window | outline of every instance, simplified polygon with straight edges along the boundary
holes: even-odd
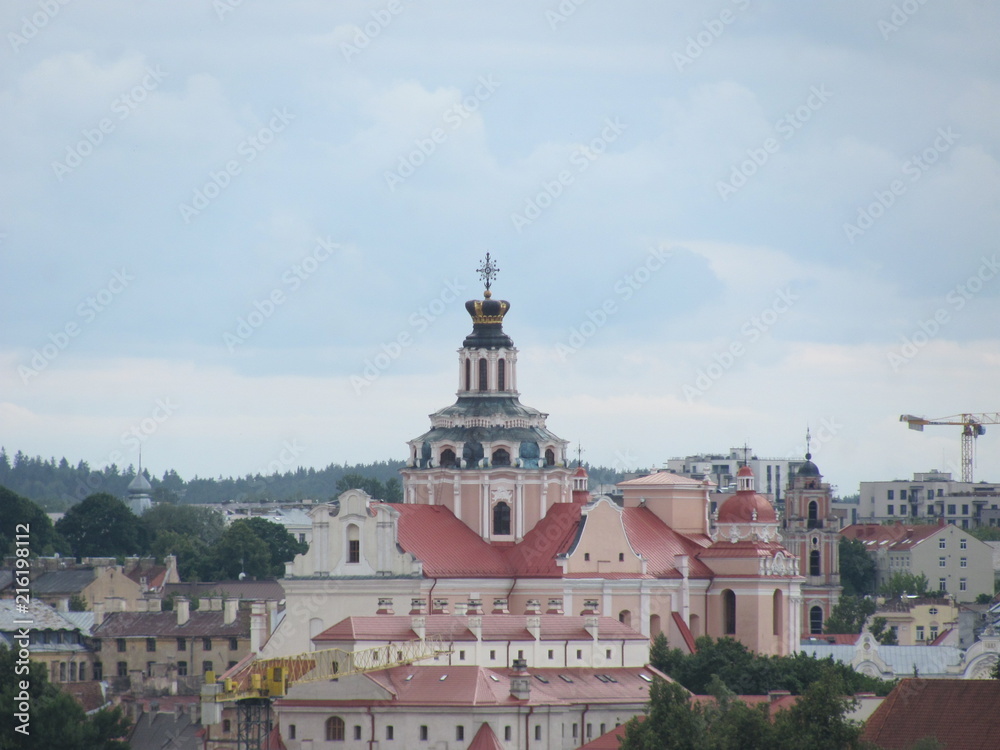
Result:
[[[504,740],[509,742],[512,738],[512,729],[510,725],[504,727]]]
[[[213,665],[213,661],[203,661],[202,666],[202,670],[203,674],[214,671]]]
[[[960,567],[963,568],[967,568],[968,566],[968,562],[966,557],[962,557],[961,559],[960,557]]]
[[[586,727],[586,737],[588,738],[592,737],[592,724],[587,722]]]
[[[496,651],[494,650],[490,650],[489,655],[490,660],[495,660],[496,658]]]
[[[960,578],[959,585],[959,591],[963,591],[961,592],[967,591],[967,579],[965,578]]]
[[[117,677],[128,677],[128,666],[127,662],[123,661],[119,661],[117,664]]]
[[[548,653],[548,659],[550,660],[554,659],[554,650],[549,648]]]
[[[419,739],[422,741],[428,741],[428,725],[421,725],[419,728]],[[486,360],[480,360],[482,364]]]
[[[156,652],[156,638],[146,638],[146,652]]]
[[[299,533],[298,535],[298,539],[300,543],[305,543],[306,539],[305,538],[305,533]]]
[[[619,562],[624,562],[625,558],[625,557],[624,553],[619,553]]]
[[[919,641],[925,641],[925,627],[919,624],[916,628],[916,639]]]
[[[944,538],[939,538],[938,541],[938,545],[939,549],[946,549],[946,539]]]
[[[733,636],[736,632],[736,596],[733,591],[728,589],[722,592],[723,610],[724,634]]]
[[[947,579],[943,577],[939,579],[939,591],[946,592],[947,590]]]
[[[466,358],[464,367],[465,371],[465,390],[471,390],[471,361]]]
[[[188,672],[188,665],[187,661],[177,661],[178,676],[187,676]]]
[[[86,680],[86,663],[80,663],[78,671],[78,678],[81,682]]]
[[[186,638],[182,637],[179,637],[175,640],[177,641],[177,651],[186,651]]]
[[[494,466],[511,466],[511,461],[510,454],[505,448],[498,448],[493,453],[491,457],[491,464]]]
[[[929,610],[929,614],[933,615],[937,615],[939,611],[937,607],[931,607]]]
[[[203,650],[208,651],[212,649],[212,643],[211,638],[203,638]]]
[[[894,490],[888,490],[887,493],[887,499],[892,500],[894,499]]]
[[[505,359],[498,359],[498,390],[502,391],[505,390]]]
[[[524,651],[522,650],[518,650],[518,654],[517,658],[520,659],[524,659]]]
[[[493,513],[493,535],[510,535],[510,516],[511,514],[510,507],[506,502],[500,501],[494,506]]]
[[[939,557],[938,562],[939,567],[946,567],[946,557]]]
[[[345,725],[343,719],[336,716],[332,716],[327,719],[325,723],[325,737],[326,741],[344,741],[345,737]]]
[[[575,738],[578,736],[578,726],[575,722],[572,725],[572,737]]]
[[[457,463],[457,459],[455,451],[450,448],[447,448],[441,451],[439,463],[441,467],[450,468],[455,467]]]
[[[288,728],[289,730],[289,739],[296,739],[297,732],[295,724],[290,724]]]
[[[599,735],[602,736],[606,733],[606,724],[601,722]]]
[[[968,515],[969,513],[969,505],[967,504],[963,504],[962,507],[962,515]]]
[[[354,524],[350,524],[347,529],[348,547],[348,563],[360,563],[360,539],[358,526]]]
[[[577,659],[580,660],[582,659],[582,649],[577,649],[576,656]]]
[[[354,725],[353,733],[353,737],[356,741],[362,739],[362,727],[359,725]]]
[[[584,561],[589,561],[590,559],[590,553],[588,552],[586,553],[584,553]]]
[[[386,740],[394,740],[394,729],[393,725],[387,725],[385,729],[385,734]]]
[[[93,664],[93,679],[96,681],[102,681],[104,676],[103,673],[103,663],[98,661]]]
[[[555,455],[553,449],[546,449],[545,454],[545,466],[555,466]]]
[[[77,673],[76,666],[77,668],[76,662],[70,662],[69,667],[69,681],[73,682],[77,681]]]
[[[234,637],[229,639],[229,650],[238,650],[239,646],[238,639]]]
[[[937,639],[938,634],[938,626],[934,625],[930,625],[930,636],[931,640]]]
[[[955,515],[956,513],[956,504],[948,504],[947,507],[947,514],[950,515]]]
[[[460,650],[459,653],[459,660],[464,662],[465,658],[465,650]]]
[[[488,390],[487,382],[487,360],[484,358],[480,358],[478,362],[478,378],[479,382],[477,390],[484,391]]]
[[[816,635],[822,633],[823,616],[823,612],[821,607],[817,605],[812,607],[810,610],[810,634]]]
[[[887,515],[891,516],[895,514],[895,507],[892,503],[887,506]]]
[[[612,649],[608,648],[607,650],[606,648],[606,659],[610,660],[612,657]]]
[[[542,729],[541,725],[535,725],[534,736],[534,740],[542,740]]]
[[[963,550],[967,549],[967,540],[965,539],[961,539],[960,542],[960,549]]]
[[[820,552],[819,550],[811,550],[809,558],[809,576],[817,576],[821,575]]]
[[[464,725],[456,725],[456,741],[464,741]]]
[[[231,732],[231,719],[224,719],[222,723],[223,724],[222,729],[223,733],[227,733]]]
[[[117,651],[121,653],[126,651],[126,640],[123,638],[119,638],[117,641]]]
[[[92,648],[94,652],[100,652],[102,649],[102,641],[99,639],[94,639],[92,642]]]
[[[900,492],[900,499],[903,500],[907,499],[907,492],[905,489],[901,489]]]

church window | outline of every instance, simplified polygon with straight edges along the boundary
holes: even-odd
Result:
[[[471,360],[467,359],[466,358],[464,367],[465,371],[465,390],[471,390]]]
[[[722,592],[724,635],[736,635],[736,594],[731,590],[728,589]]]
[[[510,466],[511,464],[510,454],[505,448],[498,448],[493,453],[491,459],[491,464],[494,466]]]
[[[510,528],[510,515],[511,517],[510,506],[505,502],[501,501],[494,506],[493,513],[493,535],[508,535],[511,533]]]
[[[479,382],[477,390],[484,391],[488,390],[487,361],[485,358],[480,358],[478,364],[478,378]]]
[[[809,618],[810,628],[810,634],[816,635],[822,633],[823,613],[821,606],[813,606],[810,610]]]
[[[358,526],[351,524],[347,527],[348,549],[348,563],[360,563],[360,543]]]
[[[456,456],[455,451],[449,448],[445,448],[440,455],[440,466],[446,468],[452,468],[456,466]]]
[[[325,731],[326,741],[344,741],[345,724],[342,718],[335,716],[328,718],[325,724]]]
[[[555,466],[555,456],[554,452],[551,448],[545,450],[545,466]]]
[[[502,391],[505,390],[505,359],[499,359],[498,364],[498,390]]]
[[[631,627],[631,614],[629,610],[624,610],[620,612],[618,617],[619,621],[629,627]]]
[[[818,503],[814,500],[809,502],[808,507],[808,526],[815,529],[818,525]]]
[[[809,560],[809,576],[817,576],[821,575],[821,565],[820,550],[811,550]]]
[[[776,588],[773,595],[772,608],[772,629],[773,635],[781,635],[783,622],[782,609],[782,592]]]

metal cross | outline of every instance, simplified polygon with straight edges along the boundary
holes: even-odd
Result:
[[[485,259],[481,266],[477,270],[478,273],[484,281],[486,289],[489,290],[491,286],[492,281],[497,275],[500,269],[493,263],[489,252],[487,252]]]

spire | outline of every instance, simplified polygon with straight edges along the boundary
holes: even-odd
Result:
[[[578,442],[577,453],[577,461],[578,467],[582,467],[582,446],[580,442]]]
[[[811,441],[811,437],[809,427],[807,422],[806,441],[806,452],[805,456],[806,460],[811,460],[811,447],[810,449]]]

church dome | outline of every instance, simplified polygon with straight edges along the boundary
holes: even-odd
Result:
[[[751,491],[739,491],[724,502],[718,512],[718,523],[777,523],[777,518],[774,508],[765,496]]]
[[[817,477],[821,476],[820,472],[816,464],[811,461],[811,453],[807,452],[805,455],[806,461],[801,465],[797,471],[797,476],[813,477]]]

